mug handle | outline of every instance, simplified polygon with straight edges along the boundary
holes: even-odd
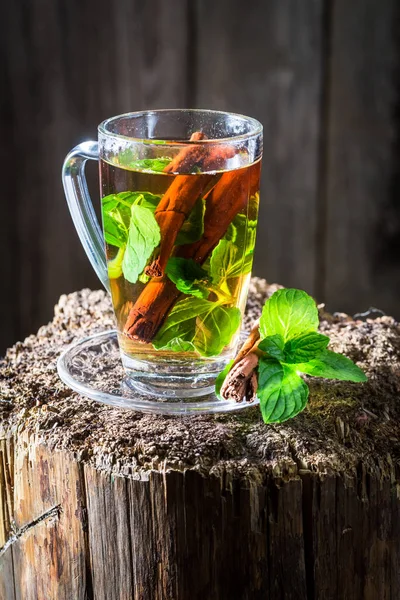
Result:
[[[99,161],[98,142],[88,141],[80,144],[71,150],[65,159],[62,170],[62,179],[67,202],[74,225],[87,256],[101,282],[108,292],[110,291],[103,235],[96,216],[89,193],[84,170],[87,159]]]

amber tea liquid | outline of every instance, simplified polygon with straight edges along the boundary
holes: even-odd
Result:
[[[251,272],[259,201],[259,162],[241,169],[215,173],[172,174],[162,171],[168,163],[166,159],[152,171],[151,161],[144,161],[144,169],[138,169],[137,161],[133,166],[109,163],[101,159],[100,168],[103,225],[111,293],[124,366],[136,374],[150,372],[154,382],[154,363],[161,377],[175,369],[180,376],[207,369],[207,361],[217,373],[233,356],[237,345]]]

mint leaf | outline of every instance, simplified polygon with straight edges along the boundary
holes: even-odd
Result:
[[[220,284],[224,281],[229,278],[229,267],[235,263],[237,248],[232,242],[225,240],[220,240],[220,241],[213,251],[210,260],[210,274],[213,284]]]
[[[204,222],[205,204],[204,199],[200,197],[196,202],[188,217],[184,222],[177,236],[175,243],[177,245],[191,244],[199,240],[202,236],[204,232]]]
[[[161,195],[156,195],[149,192],[135,192],[128,191],[115,194],[110,194],[102,199],[102,214],[105,239],[108,244],[121,248],[125,247],[128,239],[132,205],[137,204],[150,209],[154,212],[161,198]]]
[[[220,286],[225,283],[228,279],[251,273],[256,235],[257,220],[249,220],[246,215],[238,214],[229,226],[224,238],[218,244],[211,255],[210,264],[210,274],[213,283]],[[257,216],[258,204],[257,199],[253,196],[250,200],[250,204],[254,205],[253,213]]]
[[[147,208],[154,212],[158,205],[162,196],[161,194],[153,194],[149,192],[134,192],[134,203],[139,205],[144,208]]]
[[[111,279],[115,279],[119,278],[122,274],[122,263],[125,251],[125,248],[119,248],[117,255],[112,259],[107,262],[108,277]]]
[[[213,251],[210,261],[210,275],[213,283],[219,285],[227,281],[228,279],[249,273],[251,271],[253,258],[253,252],[246,254],[243,253],[243,249],[237,247],[233,242],[222,239]]]
[[[304,409],[308,398],[308,388],[306,384],[292,368],[287,365],[282,365],[277,359],[261,357],[259,361],[259,371],[257,395],[260,401],[260,409],[265,423],[277,423],[282,422],[294,416]]]
[[[102,199],[102,214],[105,239],[107,243],[120,248],[124,247],[127,242],[131,212],[130,210],[134,200],[134,194],[130,192],[123,192],[119,194],[112,194],[107,196]]]
[[[236,246],[243,249],[245,254],[246,254],[254,250],[256,238],[257,219],[248,219],[247,215],[238,214],[230,224],[223,239],[230,241],[236,244]],[[256,215],[258,211],[258,203],[256,203]],[[250,205],[254,199],[254,195],[250,201]],[[250,210],[249,206],[249,212],[255,212]]]
[[[199,298],[207,298],[209,292],[205,285],[209,282],[207,272],[197,263],[192,259],[188,259],[177,257],[171,257],[168,261],[166,268],[166,273],[169,278],[176,286],[178,290],[185,294],[189,294]]]
[[[306,374],[318,377],[322,377],[328,379],[333,379],[357,382],[363,382],[367,381],[367,377],[363,371],[348,358],[343,355],[325,349],[318,357],[306,363],[292,365],[297,371]]]
[[[171,162],[171,158],[166,157],[162,157],[151,159],[136,159],[133,150],[128,149],[118,154],[118,161],[121,166],[129,167],[129,170],[151,172],[163,172],[166,166]]]
[[[185,341],[185,346],[189,351],[189,343],[191,351],[195,349],[192,343],[195,333],[197,316],[210,311],[211,307],[213,303],[206,300],[200,299],[193,297],[189,297],[177,302],[169,314],[166,320],[157,334],[153,341],[153,346],[157,349],[167,350],[168,349],[176,351],[181,348],[181,344]]]
[[[161,238],[159,226],[151,210],[137,205],[132,205],[131,210],[131,217],[127,245],[122,264],[122,268],[125,279],[132,283],[136,283],[140,274],[142,273],[152,253],[159,243]]]
[[[279,333],[265,338],[258,344],[258,348],[272,357],[283,362],[284,358],[284,349],[285,343],[282,336]]]
[[[280,289],[273,294],[265,304],[262,313],[260,320],[260,333],[262,338],[277,334],[281,334],[285,342],[292,338],[304,333],[317,330],[319,323],[318,310],[314,300],[304,291],[293,289]]]
[[[224,307],[214,302],[189,296],[178,302],[171,311],[169,315],[153,341],[154,347],[159,350],[179,350],[183,348],[194,350],[204,356],[217,356],[229,342],[239,326],[241,314],[239,309],[232,307]]]
[[[329,342],[329,337],[315,332],[308,332],[295,337],[286,342],[284,349],[284,357],[283,362],[290,363],[302,363],[307,362],[317,357],[321,352],[325,350]]]
[[[226,377],[230,371],[232,366],[234,362],[234,358],[230,361],[229,361],[225,368],[219,374],[216,379],[215,384],[215,392],[219,400],[220,400],[224,401],[225,399],[220,394],[222,386],[224,382]]]
[[[241,313],[238,308],[221,306],[214,303],[214,307],[207,313],[197,318],[196,323],[196,333],[193,341],[197,351],[204,356],[215,356],[219,355],[225,346],[229,344],[234,334],[237,330],[240,324],[241,318]]]

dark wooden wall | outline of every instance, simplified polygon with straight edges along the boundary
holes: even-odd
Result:
[[[96,125],[107,116],[144,108],[196,106],[229,110],[253,115],[265,124],[265,145],[261,212],[255,274],[288,285],[304,288],[336,310],[355,311],[374,305],[400,317],[400,60],[398,0],[251,0],[42,0],[38,2],[15,0],[3,3],[0,25],[1,63],[0,99],[1,205],[1,349],[38,328],[52,317],[52,308],[60,294],[86,286],[99,286],[78,242],[64,200],[60,177],[61,163],[68,150],[82,140],[96,137]],[[95,201],[99,191],[92,185]],[[90,177],[95,180],[94,165]]]

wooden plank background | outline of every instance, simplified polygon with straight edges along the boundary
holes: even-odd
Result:
[[[373,305],[400,317],[400,12],[397,0],[350,2],[343,0],[224,0],[43,0],[39,3],[15,0],[4,4],[0,24],[0,115],[1,203],[0,233],[3,251],[0,266],[2,327],[0,333],[0,350],[32,332],[52,317],[52,308],[61,293],[99,285],[80,246],[63,197],[60,172],[65,153],[80,141],[96,137],[96,124],[109,116],[132,110],[165,107],[207,107],[241,112],[257,117],[265,126],[265,146],[259,232],[254,274],[308,290],[334,310],[359,311]],[[91,165],[89,177],[95,203],[98,196],[95,165]]]

